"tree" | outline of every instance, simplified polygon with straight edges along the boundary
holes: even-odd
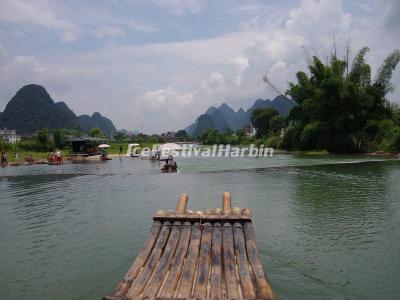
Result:
[[[287,125],[287,119],[285,116],[281,115],[277,115],[273,117],[272,117],[269,123],[269,128],[270,134],[280,134],[281,129],[285,128]]]
[[[105,137],[104,133],[100,130],[100,128],[95,127],[96,128],[92,128],[90,131],[90,136],[95,137]]]
[[[43,146],[48,144],[48,130],[44,128],[45,129],[40,129],[37,134],[37,142],[41,145]]]
[[[245,141],[246,137],[246,134],[244,129],[242,127],[240,130],[239,128],[236,132],[236,136],[237,134],[239,144],[241,144]]]
[[[57,148],[61,148],[64,144],[64,136],[63,132],[59,129],[54,129],[53,132],[54,143]]]
[[[187,130],[180,130],[176,132],[175,136],[178,140],[179,141],[185,141],[189,140],[189,136],[187,132],[185,131]]]
[[[257,131],[257,132],[256,136],[260,138],[262,137],[266,137],[268,135],[269,129],[270,121],[273,117],[278,115],[279,113],[276,109],[272,108],[263,108],[259,109],[255,109],[252,113],[251,117],[251,121],[254,127]]]
[[[346,60],[332,56],[329,62],[324,63],[316,56],[309,67],[310,75],[300,71],[296,75],[297,83],[290,83],[286,94],[296,101],[297,105],[290,111],[289,120],[291,125],[286,134],[284,144],[287,148],[304,150],[315,149],[325,149],[332,152],[371,151],[380,140],[381,128],[380,121],[391,118],[391,111],[384,96],[392,90],[391,79],[392,73],[400,59],[400,51],[396,50],[388,56],[378,71],[375,80],[371,83],[371,68],[365,61],[365,56],[369,49],[365,46],[357,54],[352,64],[349,74],[346,73]]]

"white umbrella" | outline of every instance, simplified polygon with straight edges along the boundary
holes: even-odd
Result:
[[[102,144],[97,147],[99,148],[108,148],[111,146],[107,144]]]
[[[182,148],[181,146],[175,143],[165,143],[167,144],[163,144],[159,146],[159,149],[163,151],[172,151],[181,150]]]

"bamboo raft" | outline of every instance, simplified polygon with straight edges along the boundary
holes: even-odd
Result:
[[[181,194],[176,211],[158,211],[153,218],[154,222],[149,234],[148,240],[124,278],[119,283],[111,295],[104,296],[103,300],[154,299],[275,299],[273,291],[263,269],[259,256],[252,224],[250,209],[231,208],[231,193],[225,192],[223,196],[223,207],[194,212],[186,209],[188,198],[186,194]]]

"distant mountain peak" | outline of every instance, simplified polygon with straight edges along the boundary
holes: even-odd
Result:
[[[231,107],[227,104],[224,102],[218,107],[221,108],[227,108],[231,109]]]
[[[80,120],[64,101],[60,101],[55,103],[43,86],[36,84],[28,84],[19,89],[15,95],[8,103],[4,111],[1,115],[0,125],[16,130],[21,133],[31,134],[40,129],[45,128],[51,130],[57,128],[69,128],[71,129],[79,127],[84,130],[89,130],[80,125]],[[94,116],[93,121],[88,123],[94,127],[99,127],[105,133],[109,135],[116,129],[110,120],[104,117],[99,113],[94,113],[92,117]],[[93,118],[86,116],[90,119]]]
[[[233,131],[242,128],[250,122],[251,115],[254,109],[272,107],[278,110],[280,114],[287,115],[293,106],[285,97],[280,95],[272,100],[266,99],[260,99],[255,100],[252,106],[245,111],[243,108],[239,108],[236,112],[225,102],[218,107],[212,106],[204,113],[212,118],[208,118],[202,117],[202,123],[200,126],[198,123],[199,118],[191,125],[185,128],[190,136],[195,132],[198,134],[201,129],[212,126],[220,131],[224,131],[227,127]],[[207,123],[207,126],[203,125]]]
[[[212,107],[209,107],[205,113],[205,114],[210,115],[214,113],[217,109],[215,106],[210,106]]]

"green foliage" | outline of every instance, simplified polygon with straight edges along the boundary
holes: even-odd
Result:
[[[238,134],[234,135],[225,133],[222,133],[215,129],[205,129],[203,132],[202,136],[200,138],[201,142],[206,145],[221,144],[239,145],[254,143],[254,139],[245,136],[244,131],[240,130],[238,130]]]
[[[180,130],[176,132],[175,137],[176,137],[178,141],[187,141],[189,140],[189,136],[187,132],[184,130]]]
[[[267,147],[271,147],[275,149],[281,149],[283,141],[281,137],[277,136],[272,136],[266,140],[266,145]]]
[[[287,124],[287,119],[285,116],[281,115],[277,115],[273,117],[272,117],[269,123],[269,130],[271,134],[280,134],[281,129],[286,128]]]
[[[65,144],[65,140],[64,133],[63,131],[59,129],[55,129],[54,131],[53,129],[53,135],[54,143],[57,148],[62,148]]]
[[[49,140],[48,137],[48,130],[46,129],[40,129],[37,134],[37,142],[41,145],[47,145]]]
[[[350,73],[346,76],[346,61],[333,56],[328,64],[314,56],[313,64],[309,66],[310,76],[302,72],[297,72],[297,83],[289,83],[289,88],[286,93],[298,103],[291,111],[289,117],[290,126],[287,131],[282,144],[286,148],[293,150],[305,150],[326,149],[331,152],[361,152],[374,150],[378,147],[389,147],[389,141],[392,137],[392,133],[387,136],[387,132],[393,132],[396,122],[383,122],[398,114],[389,106],[385,96],[391,89],[390,81],[392,73],[400,59],[400,53],[397,49],[387,58],[379,70],[373,85],[371,81],[371,75],[370,66],[365,63],[365,56],[369,49],[365,46],[357,54],[352,64]]]
[[[263,108],[261,109],[256,109],[252,112],[251,121],[254,127],[257,131],[257,132],[256,136],[260,138],[263,137],[267,137],[269,131],[270,123],[270,122],[273,117],[278,115],[279,113],[276,109],[272,108]]]
[[[399,153],[400,151],[400,127],[396,127],[398,128],[394,130],[392,139],[390,145],[390,150],[395,151],[397,153]]]
[[[374,81],[374,87],[375,87],[380,90],[383,96],[394,89],[391,83],[391,80],[393,72],[400,60],[400,50],[396,49],[386,58],[383,64],[379,68]]]
[[[246,139],[246,135],[244,129],[238,129],[236,133],[236,135],[238,138],[239,145],[240,144],[244,144],[244,143]]]
[[[91,129],[90,130],[90,136],[95,137],[105,137],[104,133],[100,130],[101,129],[96,127]]]

